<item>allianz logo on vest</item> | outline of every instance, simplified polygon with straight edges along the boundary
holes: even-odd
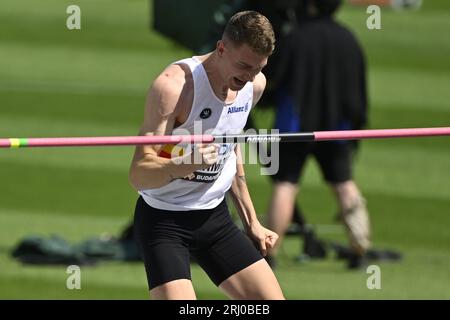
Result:
[[[238,107],[234,106],[229,107],[228,110],[227,114],[242,112],[247,112],[248,110],[248,103],[246,103],[245,106]]]

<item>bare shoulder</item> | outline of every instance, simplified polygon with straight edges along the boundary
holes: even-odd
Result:
[[[192,76],[188,66],[177,64],[172,64],[165,69],[154,81],[148,95],[149,107],[157,107],[160,113],[165,114],[175,113],[185,98],[185,92],[190,91],[192,83],[190,80]]]
[[[254,80],[253,83],[253,95],[254,97],[253,102],[253,106],[257,105],[256,104],[260,99],[264,91],[266,84],[266,79],[265,75],[261,72],[260,73],[256,75]]]

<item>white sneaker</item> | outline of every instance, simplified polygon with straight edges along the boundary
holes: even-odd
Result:
[[[366,205],[365,199],[360,197],[353,207],[341,213],[341,218],[346,228],[346,230],[350,240],[350,244],[353,250],[357,253],[362,256],[368,250],[371,245],[370,238],[370,224],[368,211]]]

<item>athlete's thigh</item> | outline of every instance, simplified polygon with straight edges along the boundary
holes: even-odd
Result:
[[[150,296],[152,300],[195,300],[196,298],[195,292],[192,284],[191,280],[187,279],[180,279],[167,282],[154,288],[150,290]]]
[[[136,206],[134,226],[135,226],[135,235],[139,244],[144,262],[149,288],[151,290],[166,283],[176,280],[183,279],[191,280],[190,267],[190,259],[189,248],[190,232],[183,227],[179,218],[175,219],[173,214],[167,213],[163,213],[159,210],[150,207],[143,202],[141,197]]]
[[[231,276],[220,284],[220,288],[232,299],[259,300],[283,300],[284,298],[281,288],[272,270],[265,259],[261,259],[242,270]]]
[[[199,238],[202,239],[198,249],[191,252],[200,266],[201,266],[213,282],[218,286],[225,280],[234,274],[263,258],[260,253],[246,234],[239,230],[232,220],[230,215],[226,206],[219,206],[211,216],[208,222],[199,234]]]

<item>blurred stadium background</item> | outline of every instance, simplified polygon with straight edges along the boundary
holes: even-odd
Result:
[[[47,0],[38,2],[30,0],[2,0],[0,6],[0,137],[117,135],[136,135],[142,118],[145,94],[152,80],[166,65],[178,59],[190,56],[191,52],[150,30],[152,3],[147,0]],[[10,252],[20,239],[29,234],[59,234],[73,242],[103,233],[118,234],[132,216],[136,196],[128,182],[127,173],[133,150],[127,147],[94,148],[0,150],[0,299],[148,299],[144,269],[141,263],[103,263],[90,267],[82,267],[81,290],[67,290],[66,285],[66,266],[25,266],[10,258]],[[277,275],[288,299],[450,299],[450,141],[447,137],[414,139],[364,141],[356,164],[356,177],[367,198],[372,218],[375,248],[389,247],[401,251],[404,258],[400,263],[380,263],[382,290],[367,290],[365,270],[352,272],[332,256],[324,260],[297,263],[295,259],[301,251],[301,241],[293,236],[284,241]],[[450,120],[450,2],[445,0],[424,0],[421,10],[396,11],[382,8],[382,30],[372,32],[366,28],[367,8],[346,6],[339,13],[339,20],[354,30],[363,44],[369,63],[370,107],[370,128],[388,128],[449,126]],[[310,222],[316,225],[319,236],[329,239],[345,240],[344,232],[337,226],[332,234],[319,226],[333,224],[335,209],[332,196],[323,184],[314,163],[310,161],[304,182],[301,204]],[[271,185],[268,177],[259,175],[259,167],[248,165],[247,170],[251,193],[258,212],[264,214]],[[200,299],[221,299],[225,297],[209,280],[198,266],[193,265],[194,286]],[[81,6],[81,31],[69,31],[66,27],[66,7],[72,4]],[[268,108],[254,114],[259,127],[270,127],[273,112]]]

